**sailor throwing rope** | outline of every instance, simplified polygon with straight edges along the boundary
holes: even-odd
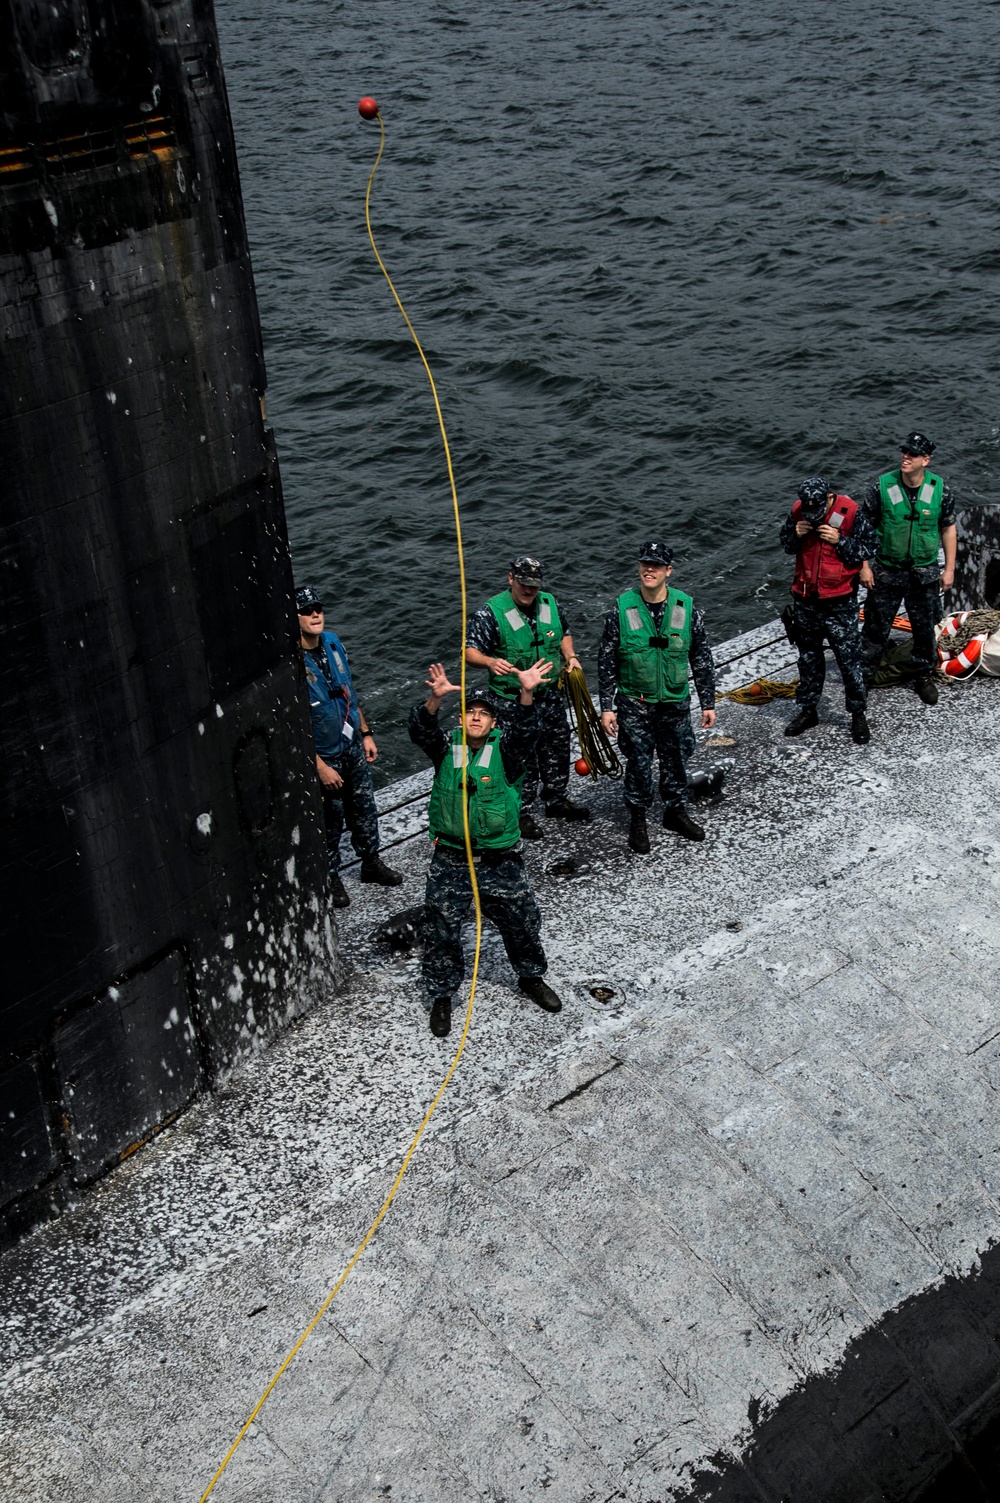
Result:
[[[521,787],[541,728],[535,694],[546,685],[553,668],[545,659],[523,669],[511,669],[520,691],[502,728],[498,726],[495,700],[488,689],[470,689],[465,694],[464,745],[461,725],[448,736],[439,724],[439,710],[446,695],[459,692],[439,662],[429,665],[428,698],[412,708],[409,726],[410,737],[428,756],[436,769],[429,810],[429,833],[435,847],[426,883],[424,930],[423,981],[431,1002],[430,1029],[439,1038],[450,1033],[452,1000],[465,975],[460,931],[473,899],[464,838],[465,805],[482,914],[496,925],[518,979],[519,988],[547,1012],[558,1012],[563,1004],[543,979],[548,964],[540,939],[541,917],[518,848],[520,839]]]

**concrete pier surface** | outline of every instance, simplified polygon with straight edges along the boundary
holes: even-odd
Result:
[[[597,815],[590,828],[546,822],[546,839],[528,848],[561,1015],[547,1016],[516,992],[497,934],[487,928],[472,1034],[455,1078],[376,1239],[267,1404],[212,1495],[222,1501],[448,1503],[473,1500],[864,1499],[912,1497],[1000,1402],[1000,1281],[989,1250],[1000,1230],[1000,682],[947,686],[932,709],[905,687],[872,694],[872,745],[854,747],[834,672],[818,730],[787,740],[790,701],[746,708],[725,703],[694,764],[728,763],[728,797],[704,811],[708,839],[695,846],[651,823],[652,855],[630,855],[619,785],[580,786]],[[1,1260],[6,1310],[2,1380],[4,1496],[20,1503],[198,1499],[264,1386],[334,1283],[373,1216],[458,1039],[434,1040],[419,996],[417,951],[392,953],[377,932],[386,916],[420,902],[429,846],[419,831],[426,778],[383,794],[391,861],[407,874],[402,890],[362,887],[348,870],[352,907],[338,918],[344,987],[54,1222],[38,1229]],[[766,671],[792,678],[789,648],[765,629],[728,646],[730,683]]]

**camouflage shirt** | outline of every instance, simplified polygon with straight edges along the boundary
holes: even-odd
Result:
[[[538,714],[534,705],[522,705],[518,700],[511,707],[511,720],[501,728],[500,751],[504,769],[508,782],[514,782],[525,770],[526,764],[539,734]],[[431,715],[422,701],[411,709],[408,728],[410,739],[427,754],[437,772],[448,751],[451,737],[440,726],[439,713]]]
[[[881,489],[877,478],[866,491],[862,504],[864,512],[877,532],[881,520],[882,506]],[[948,527],[956,525],[956,510],[954,497],[948,486],[943,485],[939,526],[942,532]],[[921,566],[910,566],[909,572],[922,582],[929,585],[938,583],[941,570],[939,562],[935,561],[930,564]],[[902,486],[912,503],[916,498],[919,487]],[[890,566],[881,565],[882,570]]]
[[[877,530],[881,520],[882,502],[879,481],[877,478],[868,488],[863,499],[862,506],[866,515]],[[954,497],[948,486],[943,485],[939,525],[942,530],[956,524],[956,510]],[[912,502],[918,494],[919,487],[906,486],[900,477],[902,487]]]
[[[705,630],[703,612],[693,607],[691,623],[691,644],[689,654],[689,663],[702,711],[715,707],[715,678],[713,658]],[[619,609],[617,602],[606,615],[598,658],[598,678],[601,712],[613,709],[617,690],[620,637]],[[648,606],[656,631],[660,632],[666,604],[666,600]]]
[[[855,520],[850,532],[835,545],[835,552],[841,563],[848,569],[858,568],[867,559],[874,558],[877,551],[878,539],[876,532],[865,510],[859,507]],[[795,555],[807,538],[799,538],[795,530],[798,518],[791,511],[780,529],[779,542],[785,553]]]
[[[475,649],[490,657],[496,656],[501,645],[501,636],[496,616],[487,604],[477,611],[468,622],[466,645]],[[572,631],[562,608],[556,599],[556,606],[562,627],[563,636],[572,635]],[[518,608],[527,621],[533,622],[536,614],[537,601],[531,608],[519,605]]]

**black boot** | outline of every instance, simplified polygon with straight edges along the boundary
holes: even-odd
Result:
[[[520,835],[527,840],[539,840],[543,838],[543,831],[530,812],[522,810],[519,820]]]
[[[519,989],[533,1000],[545,1011],[555,1013],[561,1011],[562,1003],[558,996],[541,977],[519,977],[518,982]]]
[[[442,996],[434,998],[430,1014],[430,1030],[437,1037],[444,1037],[449,1034],[451,1027],[451,996]]]
[[[854,742],[860,745],[869,744],[871,737],[870,729],[864,711],[857,711],[852,714],[851,734]]]
[[[388,867],[379,857],[375,856],[362,861],[360,869],[360,881],[364,883],[375,883],[384,887],[392,887],[402,885],[404,879],[402,874]]]
[[[932,675],[928,673],[917,676],[913,682],[914,689],[917,694],[926,705],[937,705],[939,698],[939,693],[937,685]]]
[[[796,736],[818,724],[818,715],[815,707],[802,708],[786,726],[784,732],[785,736]]]
[[[350,898],[339,875],[331,874],[329,878],[329,893],[331,905],[336,908],[345,908],[350,905]]]
[[[592,819],[591,809],[573,803],[568,796],[564,795],[556,801],[545,806],[545,812],[548,817],[564,818],[569,821],[588,822]]]
[[[672,830],[686,838],[693,841],[702,841],[705,836],[704,828],[696,823],[690,816],[685,805],[679,805],[665,808],[663,815],[663,828]]]
[[[647,854],[650,850],[650,843],[648,834],[645,810],[634,806],[630,806],[631,820],[628,841],[629,848],[638,854]]]

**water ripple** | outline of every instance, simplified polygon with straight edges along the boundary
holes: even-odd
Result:
[[[304,0],[278,8],[261,0],[220,0],[218,18],[233,112],[296,574],[324,587],[380,734],[386,775],[416,766],[404,729],[409,697],[432,656],[457,666],[457,581],[447,477],[424,374],[367,245],[362,201],[378,135],[355,114],[360,94],[379,96],[389,136],[371,207],[380,248],[429,353],[452,438],[466,524],[470,597],[477,602],[499,585],[510,553],[527,548],[544,556],[592,668],[601,613],[631,573],[634,545],[643,533],[665,532],[678,548],[677,580],[700,595],[715,640],[774,615],[789,573],[775,533],[801,474],[822,469],[856,494],[915,423],[938,437],[940,463],[961,497],[995,498],[1000,457],[995,397],[998,116],[982,104],[988,8],[978,0],[802,4],[586,0],[401,7]]]

